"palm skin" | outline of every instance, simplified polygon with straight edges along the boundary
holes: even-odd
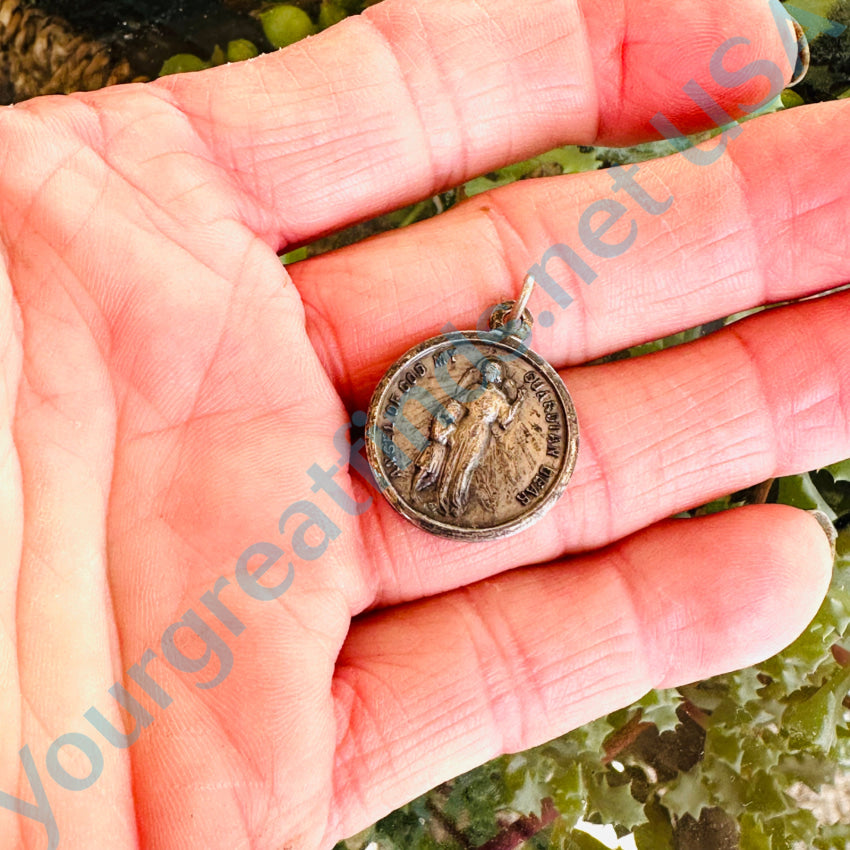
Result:
[[[734,332],[653,358],[587,370],[575,363],[751,304],[812,293],[841,281],[843,258],[826,258],[793,276],[774,257],[733,269],[745,215],[734,204],[722,224],[694,206],[712,180],[674,163],[644,173],[678,189],[679,208],[677,244],[726,241],[730,266],[684,275],[691,289],[671,306],[663,275],[682,280],[673,249],[651,237],[619,266],[634,295],[627,304],[601,281],[582,300],[610,298],[619,305],[582,324],[576,307],[536,337],[535,347],[563,371],[577,404],[585,441],[569,494],[533,530],[497,543],[461,544],[430,537],[395,515],[341,456],[353,411],[363,409],[380,374],[399,353],[451,322],[470,327],[486,306],[516,293],[522,273],[603,188],[600,175],[515,186],[462,205],[445,217],[284,270],[278,250],[564,141],[625,141],[643,136],[659,92],[675,93],[679,81],[635,80],[622,88],[633,109],[605,96],[617,69],[596,5],[584,7],[585,33],[559,1],[543,3],[524,24],[507,3],[406,5],[389,1],[309,42],[252,63],[90,95],[36,100],[0,115],[4,165],[0,198],[5,267],[0,315],[3,378],[0,494],[2,577],[0,832],[5,847],[325,848],[429,787],[502,752],[530,746],[635,698],[652,686],[671,686],[752,662],[786,645],[814,613],[828,581],[829,547],[812,519],[787,507],[764,506],[683,524],[663,517],[761,478],[836,460],[848,453],[848,367],[841,357],[841,295],[756,319]],[[746,198],[772,209],[789,196],[795,257],[835,218],[848,219],[847,173],[839,167],[829,178]],[[273,589],[293,566],[293,586],[272,600],[252,597],[235,577],[241,553],[262,540],[285,553],[256,583]],[[736,168],[758,181],[757,158],[769,138],[781,150],[799,131],[793,117],[779,115],[736,140]],[[220,636],[196,673],[167,663],[166,634],[189,660],[208,650],[201,637],[173,627],[192,610]],[[692,6],[683,39],[729,27],[730,12]],[[103,754],[102,772],[70,744],[49,768],[52,742],[72,732],[86,734]],[[449,45],[455,14],[474,35],[428,66],[420,32]],[[85,718],[91,706],[136,739],[125,749],[111,744]],[[825,110],[813,119],[827,158],[847,155],[827,148],[847,110]],[[764,9],[737,6],[731,32],[769,32]],[[150,715],[143,729],[108,694],[121,681]],[[519,120],[507,81],[516,73],[541,99]],[[31,755],[50,808],[11,810],[8,799],[39,800],[22,749]],[[453,65],[467,73],[466,101],[446,109]],[[576,99],[586,66],[597,70],[597,91]],[[138,682],[142,669],[169,695],[159,703]],[[303,533],[308,501],[328,520]],[[81,791],[64,787],[56,777],[95,777]],[[704,120],[673,104],[682,130]],[[743,375],[726,394],[716,392],[718,375]],[[780,57],[779,39],[767,37],[753,48]],[[792,361],[773,355],[786,344],[804,352]],[[631,274],[640,262],[652,264],[658,277]],[[586,38],[594,62],[574,60]],[[362,93],[378,85],[386,101]]]

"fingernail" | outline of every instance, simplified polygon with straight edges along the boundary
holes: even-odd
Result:
[[[826,514],[818,509],[805,511],[815,518],[821,527],[825,534],[829,543],[832,556],[834,560],[836,553],[836,544],[837,532],[835,526]]]
[[[792,18],[793,25],[796,37],[797,51],[797,58],[793,78],[788,84],[788,88],[793,87],[803,80],[809,68],[810,62],[810,48],[804,31],[802,27],[797,21]]]

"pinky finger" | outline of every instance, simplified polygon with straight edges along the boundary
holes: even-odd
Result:
[[[334,686],[339,731],[335,787],[337,822],[329,824],[328,839],[345,838],[430,788],[500,754],[529,748],[634,701],[651,688],[676,686],[753,664],[788,645],[814,616],[828,585],[832,557],[827,537],[815,519],[792,507],[762,504],[692,520],[667,520],[593,554],[547,565],[518,569],[438,596],[384,610],[355,621],[338,660]]]

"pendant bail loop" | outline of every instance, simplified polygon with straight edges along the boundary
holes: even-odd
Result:
[[[531,274],[527,274],[524,279],[522,289],[519,298],[513,302],[513,306],[505,321],[510,322],[521,318],[525,310],[533,289],[535,281]]]
[[[489,318],[489,325],[492,331],[500,331],[504,334],[524,341],[531,331],[534,318],[526,306],[530,298],[535,282],[533,277],[528,273],[524,280],[522,289],[518,299],[502,302],[494,307]]]

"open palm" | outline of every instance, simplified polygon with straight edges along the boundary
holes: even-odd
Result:
[[[791,74],[775,23],[760,3],[643,3],[629,10],[594,0],[582,4],[388,0],[311,40],[247,63],[88,95],[34,100],[0,114],[0,221],[4,266],[0,307],[0,582],[0,833],[4,848],[324,848],[428,788],[499,753],[531,746],[634,699],[651,687],[673,685],[748,664],[781,648],[806,624],[824,594],[830,563],[827,543],[814,520],[788,507],[761,506],[685,523],[663,517],[764,478],[830,462],[850,453],[847,294],[766,313],[691,345],[633,361],[581,368],[575,363],[757,304],[814,293],[847,280],[850,103],[802,109],[752,122],[709,169],[678,156],[642,166],[639,181],[656,200],[675,199],[662,216],[628,202],[640,234],[628,252],[601,262],[590,286],[557,260],[550,269],[575,299],[563,312],[538,292],[531,309],[553,309],[556,321],[535,332],[534,347],[564,373],[583,427],[578,466],[567,496],[534,528],[502,541],[466,544],[435,538],[402,520],[347,463],[350,423],[393,358],[446,325],[472,327],[487,305],[515,296],[524,272],[555,243],[573,243],[581,212],[613,189],[605,173],[526,182],[475,198],[437,219],[283,269],[277,251],[565,142],[623,143],[647,137],[658,109],[686,132],[709,120],[681,90],[692,75],[732,113],[765,95],[765,77],[724,90],[708,75],[710,53],[727,37],[745,36],[733,65],[765,56]],[[604,237],[613,244],[627,233],[628,217]]]

